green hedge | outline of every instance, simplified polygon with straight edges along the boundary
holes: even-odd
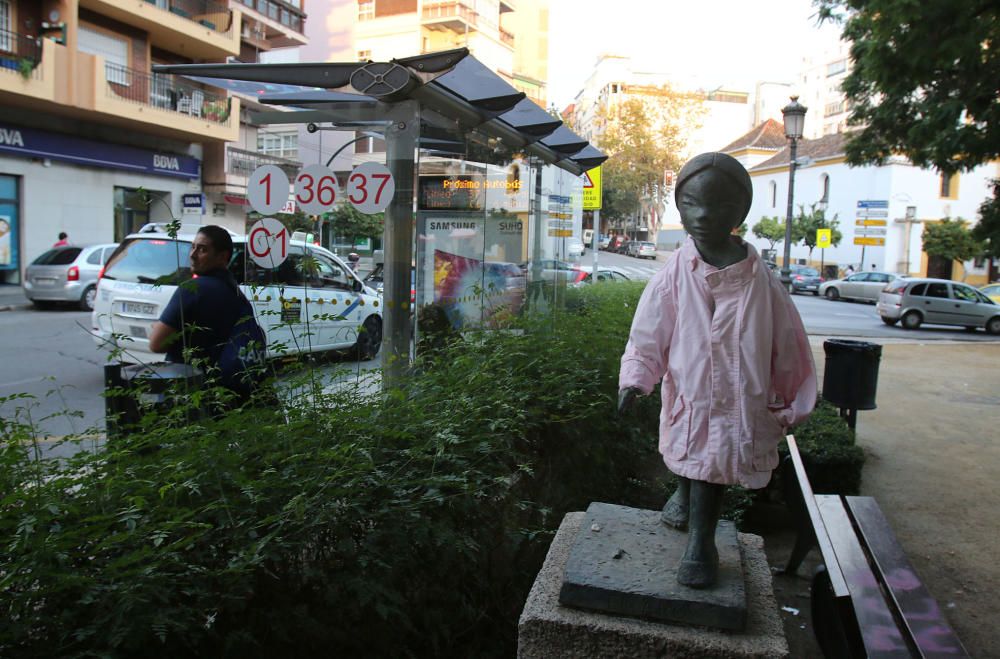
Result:
[[[349,387],[330,394],[305,391],[302,405],[290,410],[246,409],[216,420],[191,421],[183,408],[168,416],[147,415],[142,432],[111,442],[101,453],[81,452],[69,461],[31,460],[27,454],[34,430],[8,414],[0,422],[0,608],[0,656],[514,656],[518,615],[561,517],[596,500],[657,509],[670,491],[667,473],[656,451],[658,396],[644,397],[625,420],[614,416],[619,361],[642,285],[595,285],[567,294],[567,311],[543,320],[524,319],[523,332],[493,332],[442,343],[415,367],[406,389],[387,396],[361,393],[378,387]],[[739,520],[751,499],[744,491],[729,490],[727,516]]]
[[[796,440],[813,492],[819,494],[832,494],[855,495],[860,492],[861,474],[865,459],[863,450],[855,444],[855,434],[840,417],[838,409],[828,402],[821,400],[808,420],[792,432]],[[788,454],[787,444],[783,441],[779,447],[779,455],[783,461]]]

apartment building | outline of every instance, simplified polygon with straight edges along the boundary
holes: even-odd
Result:
[[[148,222],[180,218],[200,222],[217,214],[224,220],[228,213],[206,202],[201,178],[212,166],[238,170],[226,143],[244,144],[240,119],[247,114],[242,103],[226,90],[195,79],[154,73],[153,65],[248,60],[263,50],[302,43],[305,16],[299,0],[0,0],[0,283],[17,284],[26,265],[51,246],[59,232],[67,232],[72,243],[81,244],[116,241]]]
[[[474,56],[512,85],[544,108],[547,98],[548,25],[548,0],[357,0],[356,22],[353,31],[354,55],[359,60],[387,61],[394,58],[467,46]]]

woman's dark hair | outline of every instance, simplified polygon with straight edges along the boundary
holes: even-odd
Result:
[[[68,236],[69,235],[65,232],[60,232],[58,235],[58,239],[61,240],[65,240]]]
[[[221,252],[228,253],[231,257],[234,249],[232,239],[228,231],[221,227],[216,225],[207,225],[199,228],[198,233],[206,236],[212,244],[214,249]]]

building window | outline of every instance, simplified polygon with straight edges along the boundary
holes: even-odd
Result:
[[[129,85],[128,56],[129,41],[124,38],[120,38],[80,26],[77,33],[77,47],[79,51],[103,57],[105,61],[105,75],[108,82],[123,85]]]
[[[289,159],[298,159],[297,140],[298,136],[297,133],[266,133],[260,132],[258,135],[257,149],[259,153]]]
[[[370,61],[372,55],[371,50],[361,50],[357,51],[357,61],[362,62]]]
[[[0,50],[9,52],[13,50],[12,45],[13,40],[11,35],[12,19],[12,12],[9,0],[0,0]]]
[[[847,63],[845,58],[834,62],[828,63],[826,75],[829,77],[839,74],[845,71]]]
[[[829,175],[823,174],[820,181],[821,183],[822,194],[820,202],[828,204],[829,202],[830,184],[830,180]]]
[[[940,176],[940,198],[947,199],[958,199],[958,174],[948,174],[942,173]]]
[[[375,19],[375,0],[359,0],[358,5],[358,19],[359,21]]]
[[[769,194],[771,207],[774,208],[776,207],[777,199],[777,185],[775,181],[769,181]]]

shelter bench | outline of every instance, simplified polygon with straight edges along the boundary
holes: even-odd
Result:
[[[786,437],[790,454],[781,468],[786,499],[798,526],[798,536],[784,573],[794,574],[809,551],[818,545],[824,564],[813,576],[811,591],[811,612],[816,638],[826,657],[969,657],[968,653],[944,617],[938,604],[921,581],[897,540],[879,506],[871,496],[814,495],[793,435]]]

